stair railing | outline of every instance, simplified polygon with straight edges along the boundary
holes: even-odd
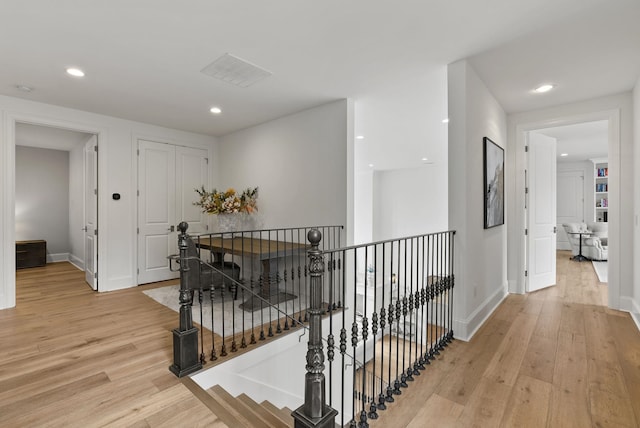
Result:
[[[180,326],[173,331],[174,341],[174,363],[169,369],[178,376],[184,376],[199,370],[208,362],[205,356],[205,342],[209,348],[206,352],[211,362],[296,327],[304,326],[309,320],[310,295],[309,290],[310,273],[307,258],[308,244],[305,237],[311,227],[271,229],[206,234],[192,237],[187,234],[188,225],[183,222],[178,226],[179,232],[178,242],[180,253],[169,258],[177,263],[180,271]],[[317,228],[330,236],[322,245],[339,247],[342,239],[342,226],[324,226]],[[204,328],[193,327],[193,304],[196,303],[196,320],[210,331],[210,338],[204,339]],[[338,309],[340,302],[323,302],[328,307]]]
[[[318,389],[309,397],[305,394],[305,404],[293,413],[298,425],[298,414],[307,415],[308,402],[319,403],[327,399],[326,411],[319,418],[316,413],[312,418],[317,424],[308,423],[295,426],[318,426],[325,416],[336,410],[339,414],[339,426],[368,427],[368,421],[378,419],[378,414],[398,399],[415,378],[422,373],[453,339],[454,241],[455,231],[446,231],[324,251],[314,256],[321,259],[318,289],[339,290],[342,296],[330,296],[329,300],[342,302],[339,309],[328,308],[328,318],[326,371],[324,359],[316,356],[318,349],[322,350],[322,342],[312,341],[320,332],[314,331],[316,325],[310,324],[309,348],[314,350],[313,364],[306,367],[313,375],[321,369],[327,374],[327,391],[320,398]],[[339,262],[342,266],[341,270],[324,272],[324,265],[330,267]]]

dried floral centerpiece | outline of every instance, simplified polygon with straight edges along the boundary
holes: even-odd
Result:
[[[257,211],[258,187],[253,188],[249,188],[238,194],[232,187],[223,192],[218,191],[215,189],[211,192],[206,191],[203,185],[200,189],[195,189],[196,193],[200,196],[200,200],[193,204],[201,207],[203,212],[211,214],[225,214],[242,213],[251,214]]]

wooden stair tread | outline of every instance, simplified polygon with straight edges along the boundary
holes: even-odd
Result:
[[[225,402],[227,409],[234,412],[240,418],[244,419],[249,423],[248,427],[263,428],[277,428],[270,424],[265,420],[249,406],[234,397],[219,385],[215,385],[207,391],[215,397]]]
[[[288,426],[292,426],[294,421],[292,414],[291,416],[292,411],[286,407],[281,409],[276,406],[267,400],[266,400],[259,404],[265,408],[275,415]]]
[[[236,397],[236,398],[252,409],[256,413],[260,416],[267,422],[275,427],[280,428],[286,428],[291,425],[288,425],[285,421],[280,419],[279,415],[273,413],[270,409],[263,405],[259,404],[247,395],[243,393]]]
[[[181,378],[182,383],[208,408],[225,424],[230,427],[235,427],[240,426],[249,427],[249,422],[236,417],[236,415],[228,409],[224,402],[218,400],[208,392],[204,390],[189,377]]]

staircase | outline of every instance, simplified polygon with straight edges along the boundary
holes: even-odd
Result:
[[[259,404],[244,393],[234,397],[218,385],[214,386],[206,391],[202,389],[189,377],[181,379],[183,384],[225,424],[229,427],[264,428],[280,428],[293,427],[294,421],[289,408],[280,409],[266,400]]]

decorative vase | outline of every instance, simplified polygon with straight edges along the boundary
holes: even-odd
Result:
[[[241,213],[221,213],[217,215],[218,225],[218,231],[223,233],[230,232],[234,232],[240,230],[239,227]]]
[[[251,231],[255,230],[261,222],[255,214],[239,213],[222,213],[217,215],[218,225],[218,232],[223,233],[234,232]]]

